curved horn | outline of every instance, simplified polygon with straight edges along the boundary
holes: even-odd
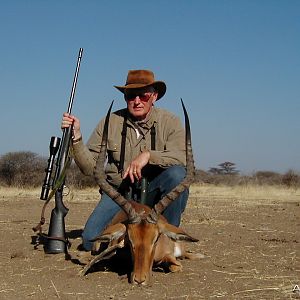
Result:
[[[113,103],[113,100],[106,115],[104,126],[101,144],[99,155],[94,169],[94,178],[96,182],[104,193],[105,193],[112,199],[124,210],[128,217],[130,223],[136,223],[140,222],[140,216],[136,212],[132,205],[116,190],[107,182],[106,177],[104,166],[106,158],[107,143],[108,137],[108,133],[109,119]]]
[[[185,120],[185,131],[186,153],[186,175],[182,182],[181,182],[172,190],[167,194],[156,204],[147,217],[147,221],[151,223],[157,223],[158,217],[179,195],[182,192],[190,186],[194,179],[195,173],[194,161],[193,156],[191,140],[191,134],[189,118],[185,107],[182,98],[181,103],[183,108]]]

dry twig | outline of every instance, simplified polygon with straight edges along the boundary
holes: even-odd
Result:
[[[53,287],[55,290],[57,296],[60,300],[60,296],[58,291],[52,280],[51,279],[51,283]]]
[[[280,288],[276,287],[265,287],[267,288],[262,288],[250,289],[246,290],[238,291],[232,294],[233,295],[244,293],[251,292],[261,291],[274,290],[280,290]]]

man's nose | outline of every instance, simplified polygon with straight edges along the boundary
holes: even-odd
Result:
[[[139,104],[141,102],[139,96],[136,96],[134,99],[134,104]]]

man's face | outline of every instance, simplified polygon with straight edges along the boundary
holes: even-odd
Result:
[[[148,114],[151,110],[153,105],[157,98],[158,95],[151,86],[146,88],[138,89],[133,89],[125,91],[124,95],[127,105],[128,110],[132,116],[138,120],[142,120],[145,119]]]

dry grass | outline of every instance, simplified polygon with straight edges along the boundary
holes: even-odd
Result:
[[[65,191],[64,200],[72,202],[83,201],[87,201],[91,202],[100,200],[99,199],[99,194],[97,188],[75,189],[74,188],[70,189],[66,188]],[[14,197],[23,198],[30,197],[35,198],[38,200],[40,198],[41,188],[32,188],[28,189],[12,187],[0,187],[0,200],[10,199]]]
[[[296,202],[300,201],[300,189],[289,188],[282,186],[272,186],[264,185],[266,186],[256,185],[234,186],[235,187],[223,186],[207,185],[192,185],[190,191],[191,197],[197,197],[199,201],[202,198],[229,200],[231,201],[234,199],[237,201],[248,201],[254,204],[263,202],[264,204],[268,204],[268,202],[280,201],[285,202]]]
[[[283,186],[253,185],[237,186],[223,186],[207,184],[196,184],[191,186],[190,191],[190,199],[189,203],[192,205],[194,201],[201,201],[201,199],[214,199],[216,200],[221,199],[224,201],[228,200],[230,201],[234,200],[239,202],[256,204],[261,203],[267,204],[275,201],[284,202],[300,202],[300,189],[290,188]],[[86,201],[87,202],[97,202],[100,196],[97,188],[92,188],[80,189],[73,188],[69,189],[66,189],[64,199],[65,201],[74,203]],[[17,198],[30,197],[39,199],[41,190],[40,188],[25,189],[12,187],[0,187],[0,201],[8,198],[19,197]]]

